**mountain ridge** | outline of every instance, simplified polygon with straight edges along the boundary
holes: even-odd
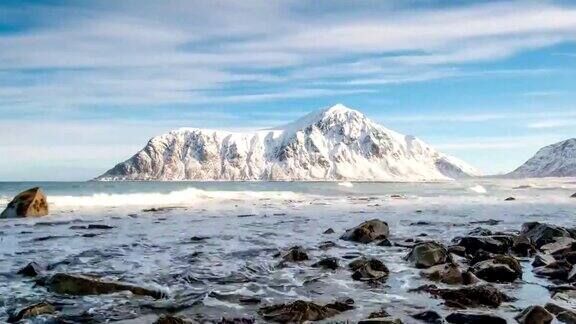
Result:
[[[513,177],[517,178],[522,177],[576,177],[576,138],[571,138],[544,147],[537,151],[530,159],[513,171],[505,175],[508,177]]]
[[[358,111],[339,104],[307,114],[293,122],[275,128],[244,133],[194,128],[183,128],[152,138],[145,147],[129,159],[116,165],[95,180],[270,180],[291,181],[321,180],[332,181],[347,180],[370,181],[420,181],[443,180],[481,175],[476,169],[457,159],[439,152],[413,136],[400,134],[374,122]]]

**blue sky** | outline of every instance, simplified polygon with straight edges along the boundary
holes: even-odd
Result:
[[[1,1],[0,7],[0,180],[83,180],[92,178],[139,150],[150,137],[178,127],[204,127],[237,130],[251,130],[283,124],[315,109],[339,103],[355,108],[389,128],[421,138],[438,149],[463,159],[488,174],[509,172],[530,157],[538,148],[576,135],[576,4],[572,1],[312,1],[220,1],[156,1],[138,0],[110,1]]]

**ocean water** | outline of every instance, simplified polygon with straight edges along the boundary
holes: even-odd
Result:
[[[256,317],[259,306],[301,299],[324,303],[339,297],[349,297],[355,300],[356,308],[328,320],[357,321],[382,308],[400,319],[420,310],[430,309],[446,315],[453,311],[425,293],[412,293],[407,290],[430,282],[420,277],[419,271],[402,259],[409,252],[407,248],[356,244],[338,239],[344,231],[368,219],[378,218],[389,223],[392,242],[403,242],[407,239],[430,239],[449,244],[452,239],[480,226],[497,231],[518,231],[524,222],[538,221],[576,227],[576,199],[570,197],[576,190],[576,178],[514,180],[488,179],[433,183],[281,182],[92,182],[0,183],[0,209],[18,192],[34,186],[41,186],[47,194],[51,211],[50,216],[36,219],[0,219],[0,321],[4,321],[13,310],[44,300],[58,306],[60,316],[80,322],[118,321],[122,323],[153,323],[159,314],[176,312],[185,317],[217,320],[223,317]],[[123,293],[86,297],[54,295],[36,284],[34,280],[16,275],[17,270],[34,260],[51,266],[49,273],[62,272],[89,274],[155,288],[165,292],[167,298],[156,301]],[[546,303],[550,296],[546,280],[533,277],[529,259],[525,259],[523,281],[497,286],[518,300],[502,305],[498,310],[478,309],[511,319],[524,306]],[[347,265],[351,258],[360,255],[380,258],[392,272],[385,284],[373,285],[352,280]],[[281,267],[275,254],[297,244],[307,249],[311,261]],[[309,266],[326,255],[340,258],[341,269],[334,271],[316,269]],[[70,227],[89,224],[107,224],[113,229],[79,229]],[[489,219],[501,220],[498,225],[491,226],[470,223]],[[239,300],[248,297],[261,299],[260,304],[245,304]],[[334,241],[336,246],[326,250],[317,247],[324,241]],[[322,234],[327,228],[334,228],[335,234]],[[419,221],[429,222],[429,225],[410,225]],[[503,201],[512,195],[516,201]]]

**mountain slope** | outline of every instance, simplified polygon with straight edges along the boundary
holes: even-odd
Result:
[[[514,177],[576,177],[576,138],[573,138],[547,146],[539,150],[535,155],[522,165],[507,175]]]
[[[96,179],[98,180],[331,180],[410,181],[442,180],[479,175],[478,171],[455,158],[439,153],[415,137],[402,135],[376,124],[359,112],[339,105],[308,114],[294,122],[278,128],[250,133],[242,133],[184,128],[151,139],[145,147],[128,160],[119,164]]]

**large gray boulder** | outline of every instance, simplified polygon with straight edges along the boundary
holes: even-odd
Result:
[[[555,242],[557,237],[571,237],[570,233],[565,229],[559,226],[544,223],[534,222],[527,222],[522,225],[521,235],[522,235],[528,238],[539,248],[546,244]]]
[[[510,256],[502,255],[497,255],[492,258],[487,260],[481,261],[473,265],[470,270],[473,273],[479,278],[489,282],[495,282],[499,283],[512,282],[522,277],[522,268],[518,260]]]
[[[443,264],[449,261],[449,254],[446,248],[442,244],[435,242],[425,242],[417,243],[408,254],[405,258],[407,260],[414,264],[415,267],[420,268],[428,268],[436,265]]]
[[[366,244],[371,242],[377,239],[383,239],[389,237],[389,227],[387,223],[377,219],[371,219],[373,220],[366,221],[355,227],[346,231],[340,238],[344,240],[357,242]]]
[[[48,215],[49,212],[47,199],[40,187],[34,187],[18,194],[13,200],[9,202],[4,211],[0,214],[0,218],[32,217],[39,217]]]

